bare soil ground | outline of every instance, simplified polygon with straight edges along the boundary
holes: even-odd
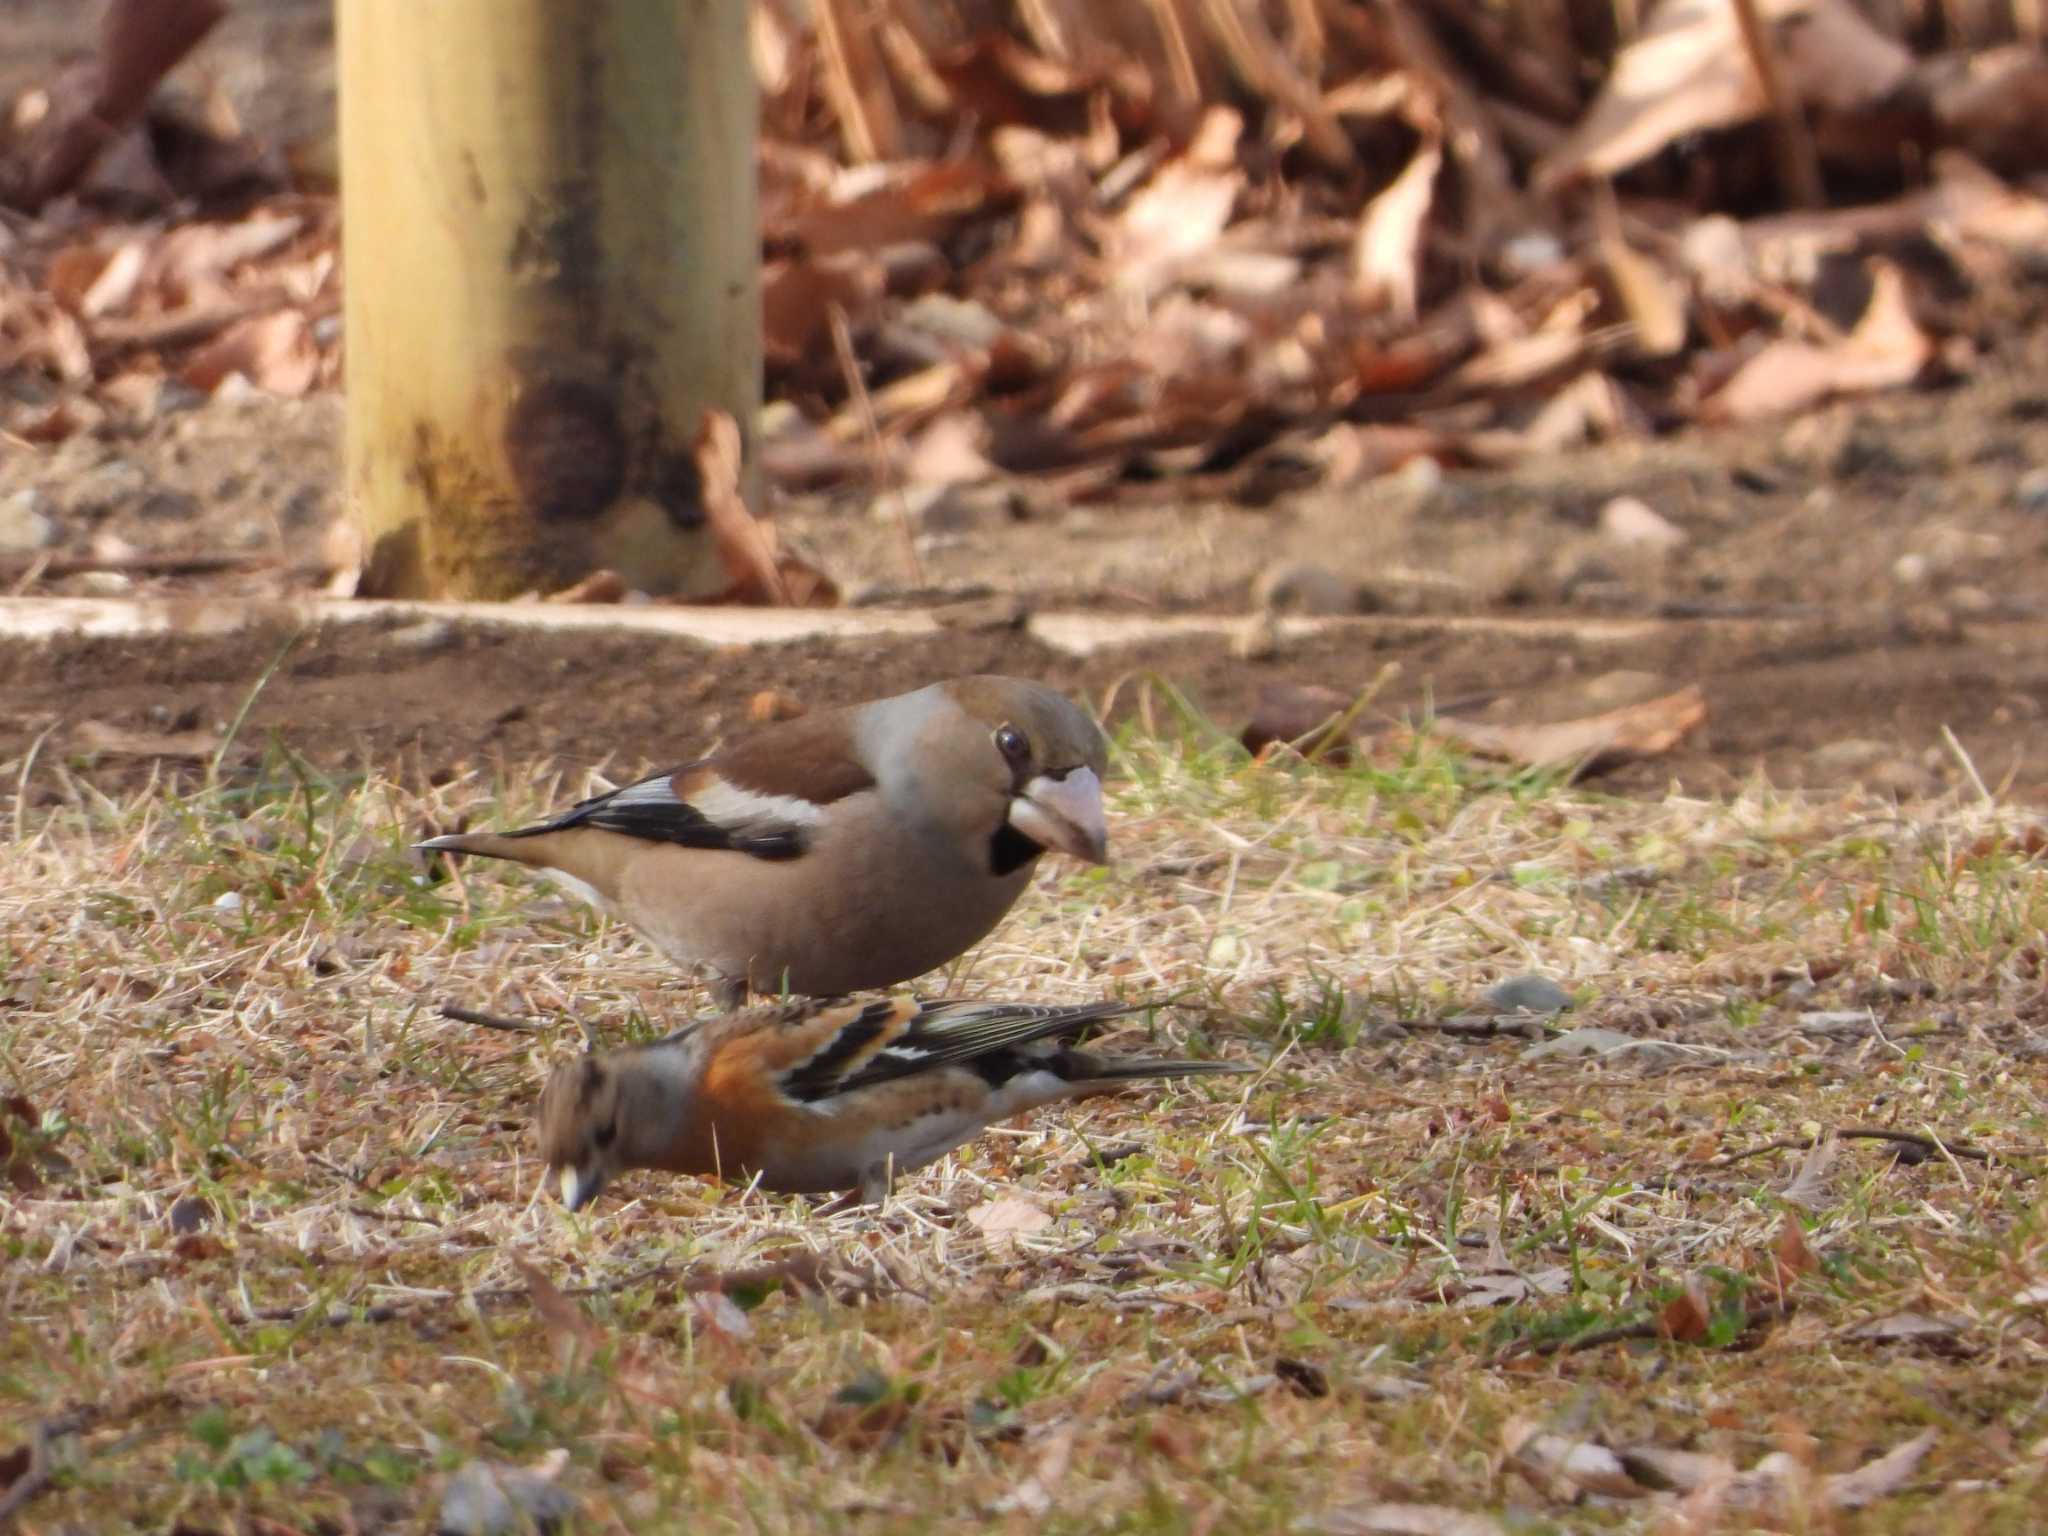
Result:
[[[920,583],[942,600],[998,591],[1034,608],[1247,612],[1258,572],[1306,560],[1363,590],[1365,606],[1426,618],[1649,616],[1655,633],[1627,646],[1444,626],[1307,641],[1262,661],[1241,661],[1221,638],[1069,659],[1007,629],[963,629],[936,643],[809,643],[746,654],[645,639],[473,631],[427,646],[360,626],[295,637],[281,633],[228,640],[0,642],[0,762],[46,738],[51,760],[75,754],[82,722],[139,730],[222,725],[247,707],[252,743],[273,731],[324,766],[371,769],[407,759],[432,774],[480,757],[553,755],[567,766],[617,756],[634,763],[694,753],[731,726],[754,691],[775,685],[819,704],[974,668],[1030,673],[1105,697],[1118,677],[1156,671],[1234,730],[1264,684],[1284,678],[1355,690],[1393,660],[1401,671],[1376,702],[1389,715],[1453,705],[1518,720],[1587,713],[1591,682],[1620,669],[1704,687],[1709,723],[1672,757],[1625,772],[1622,786],[1720,791],[1759,770],[1783,786],[1863,782],[1906,794],[1940,787],[1963,769],[1940,733],[1948,726],[1987,781],[2033,797],[2048,783],[2048,499],[2020,493],[2028,471],[2048,461],[2048,396],[2035,388],[2048,347],[2032,333],[1965,389],[1838,406],[1775,432],[1694,436],[1419,487],[1403,476],[1347,500],[1306,497],[1264,509],[1144,506],[1078,509],[1039,520],[925,536]],[[156,551],[276,550],[284,565],[258,574],[141,579],[125,590],[171,594],[293,591],[289,561],[317,538],[334,504],[333,403],[244,402],[177,415],[139,441],[79,440],[53,456],[18,455],[0,467],[0,489],[36,487],[82,550],[98,532]],[[781,520],[832,571],[881,600],[912,585],[899,530],[855,506],[786,507]],[[1637,496],[1689,535],[1678,551],[1646,555],[1592,527],[1603,503]],[[79,576],[41,590],[107,590]]]

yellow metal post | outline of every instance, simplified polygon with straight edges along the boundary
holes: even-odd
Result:
[[[362,590],[372,595],[498,598],[561,587],[606,566],[646,591],[700,595],[725,583],[702,519],[690,447],[706,407],[725,409],[743,426],[748,497],[758,505],[752,434],[760,403],[761,353],[755,145],[757,109],[742,0],[338,0],[346,297],[347,489],[366,551]]]

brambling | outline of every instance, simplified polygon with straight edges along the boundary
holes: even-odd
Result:
[[[722,1006],[738,1006],[751,991],[829,996],[896,985],[948,963],[989,933],[1022,893],[1040,854],[1051,848],[1097,864],[1108,858],[1101,786],[1108,748],[1101,730],[1085,711],[1048,687],[1010,678],[978,676],[944,682],[891,698],[810,714],[766,728],[716,754],[579,803],[551,820],[507,833],[466,833],[430,838],[418,848],[497,857],[536,867],[619,917],[680,966],[705,966],[718,978]]]
[[[812,1193],[855,1190],[870,1204],[884,1199],[894,1175],[927,1165],[999,1121],[1049,1103],[1111,1091],[1133,1080],[1250,1072],[1237,1062],[1101,1057],[1065,1043],[1088,1025],[1137,1011],[1133,1004],[1109,1003],[1063,1007],[899,998],[819,1007],[766,1007],[712,1018],[653,1044],[563,1062],[553,1070],[537,1110],[540,1150],[566,1204],[572,1211],[588,1203],[620,1172],[634,1167],[757,1180],[771,1192]]]

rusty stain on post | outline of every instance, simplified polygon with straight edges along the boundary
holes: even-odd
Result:
[[[340,0],[348,375],[348,496],[369,553],[362,589],[370,595],[498,598],[566,586],[600,565],[655,593],[704,594],[724,583],[689,478],[677,476],[707,408],[751,424],[760,405],[760,321],[754,147],[756,108],[742,6],[726,0],[434,0]],[[746,491],[759,494],[750,452]]]

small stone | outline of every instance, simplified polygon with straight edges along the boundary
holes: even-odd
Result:
[[[211,905],[216,912],[230,916],[238,914],[244,909],[245,903],[243,896],[239,892],[230,890],[223,892],[215,898]]]
[[[33,553],[50,547],[59,541],[59,532],[56,522],[43,510],[44,500],[39,491],[31,487],[18,490],[0,501],[0,553],[13,554]]]
[[[127,574],[116,571],[92,571],[81,574],[80,581],[81,589],[89,596],[112,597],[124,595],[132,591],[134,583]]]
[[[922,295],[905,305],[901,318],[904,324],[963,346],[986,350],[1002,337],[1008,326],[980,302],[935,292]]]
[[[531,1530],[550,1532],[560,1528],[577,1510],[575,1497],[544,1476],[506,1463],[469,1461],[451,1476],[444,1491],[435,1528],[438,1536],[504,1536]]]
[[[1551,270],[1565,260],[1566,248],[1554,233],[1542,230],[1532,230],[1509,236],[1499,247],[1498,258],[1503,268],[1512,275],[1524,277]]]
[[[1507,978],[1486,989],[1481,995],[1481,1003],[1493,1011],[1505,1013],[1520,1012],[1554,1014],[1573,1007],[1574,997],[1553,980],[1540,974],[1530,973]]]
[[[1010,493],[1007,487],[993,483],[975,484],[958,482],[919,484],[877,495],[868,507],[871,520],[885,525],[905,522],[923,533],[949,533],[971,530],[1010,520]]]
[[[1429,454],[1420,454],[1410,459],[1399,468],[1373,482],[1374,490],[1385,490],[1421,505],[1432,499],[1443,489],[1445,478],[1442,464]]]
[[[1689,535],[1637,497],[1621,496],[1608,500],[1599,513],[1599,525],[1602,533],[1611,541],[1621,546],[1659,551],[1672,551],[1686,545]]]
[[[1335,615],[1356,612],[1360,603],[1357,583],[1326,567],[1306,562],[1277,562],[1261,572],[1252,584],[1253,605],[1261,613],[1294,613],[1310,615]]]
[[[1877,1021],[1872,1011],[1866,1008],[1857,1010],[1816,1010],[1802,1011],[1798,1016],[1798,1029],[1805,1034],[1831,1036],[1861,1036],[1873,1033],[1877,1028]]]
[[[1898,557],[1893,563],[1892,572],[1895,581],[1902,585],[1915,585],[1925,580],[1930,570],[1930,562],[1927,556],[1921,553],[1909,552]]]
[[[438,651],[452,646],[458,637],[456,628],[449,620],[433,618],[392,630],[386,637],[386,642],[394,648],[422,654]]]
[[[208,1202],[200,1198],[188,1195],[175,1200],[167,1212],[168,1225],[173,1233],[181,1236],[197,1232],[205,1225],[212,1215],[212,1208]]]
[[[2048,512],[2048,468],[2030,470],[2019,480],[2015,493],[2015,499],[2021,510],[2032,512]]]
[[[135,515],[147,522],[184,522],[195,518],[201,508],[196,497],[181,491],[160,489],[149,493],[135,508]]]

